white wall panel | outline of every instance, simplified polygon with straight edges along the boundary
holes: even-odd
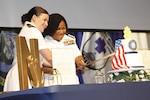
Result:
[[[1,0],[0,3],[0,27],[21,27],[21,18],[22,14],[26,13],[29,9],[36,5],[42,6],[43,8],[47,9],[49,13],[53,13],[55,12],[60,13],[65,17],[68,22],[69,26],[69,28],[86,29],[123,29],[127,24],[131,29],[138,30],[150,30],[150,0]]]

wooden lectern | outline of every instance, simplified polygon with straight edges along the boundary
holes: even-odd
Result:
[[[44,74],[41,70],[40,66],[39,53],[38,44],[38,40],[36,39],[30,39],[30,51],[29,49],[26,42],[25,37],[20,36],[16,36],[16,48],[17,54],[18,66],[18,70],[20,86],[20,90],[23,90],[28,89],[28,82],[29,84],[28,80],[30,80],[31,85],[34,89],[35,88],[39,87],[44,86]]]

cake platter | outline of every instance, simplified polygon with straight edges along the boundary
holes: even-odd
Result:
[[[126,69],[114,70],[106,72],[109,74],[112,73],[120,72],[131,71],[144,70],[150,70],[150,68],[129,68],[131,69]]]

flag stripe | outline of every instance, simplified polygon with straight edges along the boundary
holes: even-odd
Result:
[[[125,68],[129,68],[131,67],[127,66],[127,62],[125,56],[124,49],[123,45],[119,45],[121,46],[117,48],[119,49],[116,50],[116,53],[113,57],[112,64],[112,68],[115,70],[124,69]]]

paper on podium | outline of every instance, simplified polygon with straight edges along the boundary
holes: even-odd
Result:
[[[53,68],[57,69],[61,75],[62,83],[62,85],[73,84],[77,84],[79,83],[76,73],[75,62],[74,53],[73,49],[69,48],[52,48],[52,60]]]

